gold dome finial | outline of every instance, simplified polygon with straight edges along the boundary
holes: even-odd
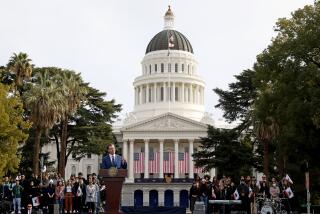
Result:
[[[172,13],[171,7],[172,6],[168,5],[168,9],[166,13],[165,12],[165,16],[173,16],[173,11]]]

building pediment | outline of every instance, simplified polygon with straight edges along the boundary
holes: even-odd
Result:
[[[149,119],[132,124],[129,125],[122,128],[123,133],[124,132],[145,131],[156,131],[160,132],[165,131],[191,132],[197,131],[198,132],[207,131],[207,124],[206,124],[189,119],[175,114],[170,113],[166,113]]]

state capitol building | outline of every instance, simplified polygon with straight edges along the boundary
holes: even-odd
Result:
[[[128,163],[128,176],[123,187],[122,198],[122,206],[175,206],[188,207],[188,193],[195,175],[203,176],[201,169],[195,168],[192,155],[198,148],[201,137],[206,137],[208,124],[217,126],[209,114],[205,112],[204,98],[205,82],[197,68],[197,62],[192,45],[185,35],[174,29],[174,15],[169,6],[164,17],[164,29],[153,37],[147,46],[144,58],[141,63],[141,75],[135,78],[133,83],[134,97],[134,110],[123,119],[120,125],[116,124],[113,130],[120,148],[117,152],[122,154]],[[95,155],[91,155],[79,161],[69,159],[66,168],[66,177],[82,171],[84,175],[98,172],[102,157]],[[211,176],[215,175],[215,170],[211,170]],[[51,152],[55,149],[46,148]]]

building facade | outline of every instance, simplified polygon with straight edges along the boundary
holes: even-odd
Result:
[[[123,187],[122,206],[188,206],[188,193],[195,175],[202,174],[202,170],[195,168],[192,155],[199,146],[200,137],[207,137],[207,124],[214,124],[209,114],[205,113],[204,96],[205,82],[199,74],[197,67],[197,61],[191,44],[185,36],[174,28],[174,15],[169,6],[164,18],[164,29],[153,37],[147,46],[145,55],[141,63],[141,75],[135,78],[133,83],[134,93],[134,110],[124,120],[122,126],[114,130],[121,147],[123,157],[128,161],[128,177]]]
[[[120,152],[128,163],[128,176],[123,187],[122,200],[122,206],[173,206],[188,207],[188,193],[195,175],[203,176],[202,170],[194,167],[192,154],[198,150],[200,138],[207,136],[207,128],[208,124],[218,127],[228,128],[223,122],[214,124],[213,120],[209,114],[205,112],[205,99],[204,94],[205,82],[198,71],[198,64],[191,44],[185,36],[174,28],[174,15],[169,6],[164,17],[164,29],[153,37],[147,46],[145,55],[141,63],[141,75],[135,78],[133,83],[134,95],[134,110],[125,117],[122,121],[115,124],[113,128],[114,133],[120,146]],[[79,162],[69,157],[66,169],[66,177],[81,172],[85,175],[98,172],[102,157],[95,155],[89,155]],[[53,144],[51,148],[46,149],[54,152]],[[211,176],[215,175],[215,171],[211,170]]]

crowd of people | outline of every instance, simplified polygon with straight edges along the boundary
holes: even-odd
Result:
[[[59,174],[45,175],[42,180],[38,176],[34,175],[28,178],[24,175],[19,175],[14,178],[8,177],[4,177],[3,181],[0,184],[1,205],[0,209],[3,213],[7,213],[7,211],[18,214],[31,213],[29,209],[38,210],[45,210],[48,214],[53,214],[54,207],[59,209],[59,213],[80,213],[84,212],[89,213],[98,213],[103,207],[100,199],[104,197],[104,191],[105,187],[94,173],[90,175],[85,179],[80,171],[77,177],[75,175],[71,175],[69,179],[65,180]]]
[[[255,213],[259,213],[263,207],[263,205],[269,201],[272,204],[278,203],[283,205],[283,210],[290,211],[294,211],[294,194],[292,190],[292,180],[288,176],[278,181],[273,177],[269,183],[265,175],[264,174],[259,182],[255,177],[247,176],[241,176],[239,184],[236,184],[230,177],[224,176],[220,179],[214,176],[211,180],[210,175],[206,175],[201,179],[198,175],[195,179],[190,189],[189,199],[190,201],[190,209],[193,213],[196,201],[201,201],[205,204],[206,214],[219,213],[229,213],[232,211],[240,211],[245,212],[248,214]],[[234,200],[229,204],[224,201],[221,200]],[[239,205],[236,200],[241,201]]]

